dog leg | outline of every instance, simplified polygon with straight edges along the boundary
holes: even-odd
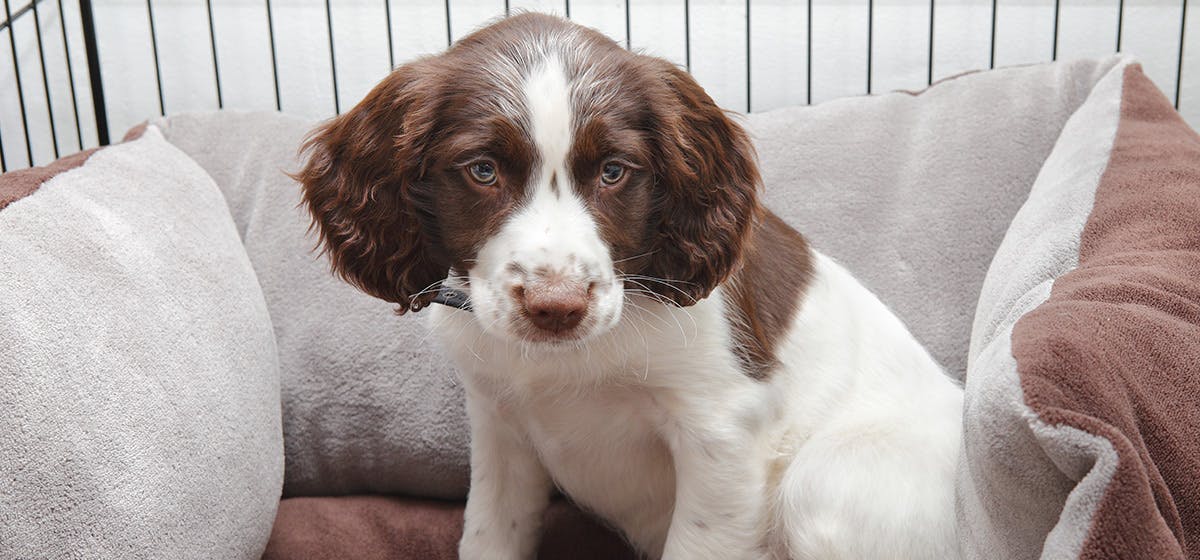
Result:
[[[765,499],[765,465],[761,463],[762,451],[756,447],[757,438],[730,414],[714,414],[711,407],[704,414],[691,414],[687,421],[671,423],[665,438],[672,451],[676,473],[675,506],[663,556],[663,560],[720,559],[736,560],[768,558],[763,539]]]
[[[489,399],[472,395],[468,389],[467,409],[471,430],[471,484],[465,514],[464,532],[459,548],[459,557],[464,560],[528,560],[534,558],[539,538],[543,513],[548,503],[552,487],[551,479],[534,451],[515,426],[510,424]]]

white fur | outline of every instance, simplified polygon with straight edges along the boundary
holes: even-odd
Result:
[[[559,63],[552,58],[526,80],[525,94],[541,164],[529,186],[529,199],[484,247],[470,273],[469,289],[476,313],[434,306],[432,324],[462,372],[472,433],[472,478],[460,555],[465,559],[532,559],[542,514],[555,483],[575,501],[616,525],[647,555],[675,560],[764,558],[781,559],[869,558],[940,559],[956,557],[953,480],[959,450],[962,393],[891,312],[839,265],[819,254],[800,308],[776,351],[780,365],[763,381],[745,376],[736,357],[722,289],[689,308],[676,308],[624,291],[607,250],[582,202],[573,194],[565,160],[572,132],[566,80]],[[512,331],[522,319],[509,293],[521,272],[547,266],[598,285],[578,342],[563,344],[527,343]],[[557,176],[557,195],[548,185]]]
[[[522,321],[517,304],[510,295],[512,288],[523,283],[539,271],[548,271],[585,284],[594,283],[593,298],[581,329],[585,333],[608,329],[620,319],[622,284],[614,273],[608,249],[601,239],[593,219],[571,186],[571,175],[566,166],[573,130],[569,87],[558,57],[549,56],[529,77],[525,85],[525,104],[530,110],[530,128],[543,165],[533,174],[525,204],[510,217],[500,231],[482,247],[469,274],[472,305],[480,321],[490,333],[518,342],[512,334],[515,322]]]

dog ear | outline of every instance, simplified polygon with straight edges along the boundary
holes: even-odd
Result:
[[[429,229],[434,219],[428,194],[421,191],[427,149],[437,125],[437,87],[427,59],[405,65],[391,73],[354,108],[312,131],[301,151],[307,159],[304,169],[294,176],[302,185],[302,199],[312,216],[312,227],[319,233],[321,245],[339,276],[368,294],[399,305],[397,312],[416,311],[427,305],[437,292],[425,290],[446,276],[450,266],[443,252],[434,249]]]
[[[660,156],[656,164],[655,215],[657,231],[646,274],[664,281],[651,287],[656,293],[682,306],[690,305],[707,296],[736,269],[760,210],[758,194],[760,179],[752,143],[744,130],[719,108],[692,77],[679,68],[661,59],[652,59],[659,82],[666,82],[668,99],[655,104],[671,108],[659,117],[658,146]]]

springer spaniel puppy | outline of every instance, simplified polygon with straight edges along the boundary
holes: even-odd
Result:
[[[542,515],[555,487],[618,529],[642,554],[669,559],[944,559],[958,556],[953,482],[960,448],[962,392],[888,308],[835,262],[810,248],[801,235],[759,204],[760,181],[751,140],[686,72],[661,59],[629,52],[597,32],[547,15],[523,14],[500,21],[460,40],[444,54],[418,60],[395,70],[353,109],[318,128],[306,146],[307,166],[297,175],[325,249],[339,275],[369,294],[398,304],[400,314],[435,303],[430,323],[461,371],[471,429],[471,485],[460,552],[463,559],[529,559],[535,554]]]

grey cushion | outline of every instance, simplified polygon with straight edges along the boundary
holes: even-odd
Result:
[[[0,439],[0,558],[258,558],[267,543],[278,502],[282,478],[277,356],[266,305],[221,195],[209,177],[152,127],[138,140],[99,150],[74,170],[36,170],[0,177],[0,195],[19,192],[20,198],[0,208]]]
[[[968,349],[977,299],[992,258],[1067,120],[1086,99],[1095,81],[1117,62],[1112,58],[1018,67],[964,75],[947,80],[919,94],[904,92],[836,100],[813,107],[788,108],[748,116],[760,157],[769,206],[808,237],[815,247],[841,262],[898,314],[917,338],[951,374],[962,379],[967,369]]]
[[[167,138],[207,169],[224,192],[250,259],[256,269],[275,328],[281,370],[287,495],[318,495],[375,492],[442,498],[465,497],[468,484],[468,437],[460,389],[451,368],[426,336],[421,315],[395,316],[393,306],[359,292],[332,275],[326,260],[313,251],[315,239],[305,234],[310,220],[300,204],[298,185],[284,174],[298,169],[296,153],[301,140],[314,123],[274,114],[222,112],[173,116],[162,123]]]

